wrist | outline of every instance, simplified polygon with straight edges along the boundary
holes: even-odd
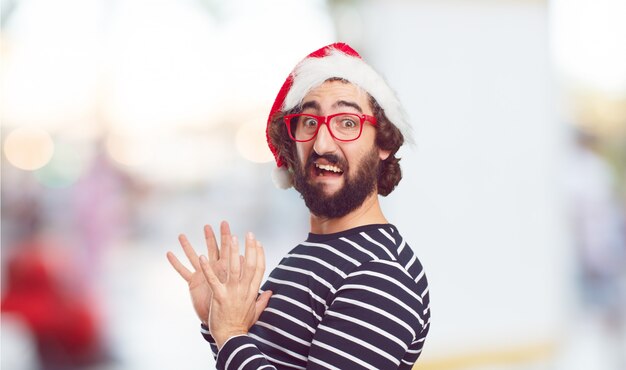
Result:
[[[218,350],[222,350],[221,349],[228,340],[234,337],[243,335],[247,335],[247,331],[243,330],[231,330],[231,331],[213,334],[212,332],[213,337],[215,340],[216,345],[218,348]]]

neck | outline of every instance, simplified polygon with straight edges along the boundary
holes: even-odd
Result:
[[[361,226],[372,224],[381,224],[388,223],[383,214],[379,202],[377,193],[375,190],[371,195],[367,197],[359,207],[346,215],[336,218],[326,218],[317,216],[311,213],[310,217],[311,233],[320,234],[327,234],[339,232]]]

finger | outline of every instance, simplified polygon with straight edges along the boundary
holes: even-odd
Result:
[[[213,292],[214,296],[216,295],[223,296],[223,286],[220,282],[209,262],[207,258],[203,254],[199,258],[199,264],[207,282],[210,286]]]
[[[210,225],[204,225],[204,231],[205,241],[207,248],[207,254],[209,261],[213,262],[219,260],[219,253],[216,238],[212,228]]]
[[[184,234],[180,234],[178,238],[184,252],[188,259],[191,263],[195,270],[199,270],[201,268],[200,267],[198,263],[198,257],[195,251]]]
[[[254,277],[255,271],[257,267],[257,252],[256,241],[253,234],[250,232],[246,234],[245,247],[245,256],[243,265],[243,269],[241,279],[243,285],[248,287]]]
[[[254,276],[250,284],[253,289],[258,289],[260,286],[264,276],[265,270],[265,258],[264,249],[262,245],[259,241],[255,241],[256,243],[256,253],[257,251],[256,266]]]
[[[241,268],[242,271],[240,275],[239,280],[241,280],[241,275],[242,275],[245,268],[245,257],[243,255],[239,255],[239,259]]]
[[[228,222],[222,221],[220,224],[220,255],[224,257],[228,257],[229,250],[228,249],[231,243],[232,239],[231,231]]]
[[[184,279],[188,282],[190,281],[192,273],[182,264],[172,252],[168,251],[166,255],[168,260],[173,267],[181,276]]]
[[[258,321],[259,318],[264,309],[266,308],[273,293],[274,292],[267,290],[269,291],[265,291],[259,295],[255,303],[255,311],[254,322]]]
[[[266,266],[265,263],[265,258],[264,249],[262,244],[260,241],[256,241],[257,253],[257,266],[256,273],[255,277],[257,278],[259,283],[262,281]]]
[[[229,259],[229,269],[228,282],[235,283],[239,281],[241,271],[240,270],[240,262],[238,246],[238,240],[236,236],[232,236],[232,242],[230,246],[230,251],[231,251]]]
[[[219,278],[222,283],[226,283],[228,276],[229,262],[232,241],[232,237],[230,234],[230,230],[227,223],[223,221],[220,227],[221,239],[220,244],[220,248],[218,254],[218,259],[214,261],[213,265]]]

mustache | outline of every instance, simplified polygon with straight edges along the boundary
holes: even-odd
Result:
[[[344,158],[342,158],[334,154],[324,154],[320,155],[313,151],[306,163],[307,168],[314,165],[314,162],[320,159],[324,159],[331,164],[336,165],[343,169],[347,168],[347,164]]]

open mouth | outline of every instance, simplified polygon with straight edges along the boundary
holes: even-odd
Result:
[[[342,175],[344,171],[336,165],[329,164],[315,163],[315,174],[318,176],[337,176],[337,177]]]

